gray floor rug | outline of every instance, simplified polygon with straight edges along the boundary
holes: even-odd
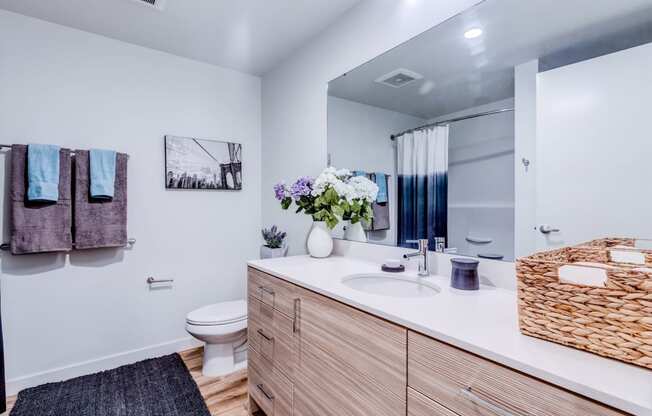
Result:
[[[61,382],[47,384],[21,391],[10,416],[211,416],[197,387],[178,353],[166,356],[147,360],[114,369]]]

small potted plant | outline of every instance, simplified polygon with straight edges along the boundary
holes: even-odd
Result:
[[[287,253],[288,248],[285,242],[286,232],[280,232],[275,224],[269,229],[262,229],[262,234],[265,244],[261,246],[260,255],[262,259],[269,258],[284,257]]]

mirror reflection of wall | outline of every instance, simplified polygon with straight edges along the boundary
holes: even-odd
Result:
[[[648,176],[646,159],[652,152],[652,141],[646,140],[646,103],[652,79],[652,5],[647,1],[612,2],[607,0],[565,3],[563,16],[550,1],[488,0],[330,82],[328,105],[328,142],[329,164],[364,174],[387,187],[386,199],[377,203],[379,222],[367,225],[365,239],[372,243],[413,247],[409,240],[428,237],[432,250],[444,241],[445,250],[462,254],[508,260],[536,251],[608,236],[652,237],[649,215],[652,199],[639,195]],[[623,194],[639,196],[623,212]],[[341,226],[334,236],[349,238]]]

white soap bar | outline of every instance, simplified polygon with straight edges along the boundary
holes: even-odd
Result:
[[[386,259],[385,264],[386,267],[391,268],[399,268],[401,265],[401,261],[397,259]]]
[[[645,264],[645,254],[641,252],[629,250],[628,251],[622,250],[610,250],[610,255],[611,261],[619,263],[625,263],[643,265]]]
[[[607,272],[604,268],[594,267],[587,267],[579,265],[563,265],[558,270],[558,274],[560,282],[564,283],[598,287],[605,287],[607,280]]]

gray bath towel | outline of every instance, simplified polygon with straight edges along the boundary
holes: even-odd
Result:
[[[372,210],[374,216],[372,220],[372,231],[389,230],[390,228],[390,217],[389,202],[381,203],[374,202],[372,205]]]
[[[45,252],[68,251],[72,249],[71,225],[72,221],[71,196],[71,158],[69,149],[60,149],[59,195],[57,202],[44,202],[28,201],[27,196],[27,145],[13,145],[11,155],[11,180],[10,184],[11,220],[10,229],[12,254],[25,254]]]
[[[383,175],[384,177],[386,194],[385,197],[385,202],[380,203],[376,201],[372,203],[373,218],[371,223],[368,228],[369,231],[373,231],[390,230],[390,214],[389,181],[389,175]],[[376,174],[370,174],[369,179],[377,184]]]
[[[116,154],[114,196],[111,200],[101,199],[95,199],[90,196],[89,152],[85,150],[75,150],[74,207],[74,241],[76,249],[84,249],[125,246],[127,242],[127,167],[128,155],[121,153]]]

